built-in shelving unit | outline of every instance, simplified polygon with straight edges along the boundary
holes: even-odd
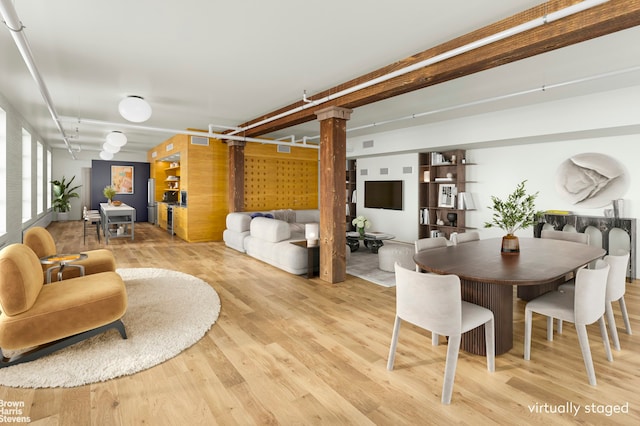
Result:
[[[439,152],[428,152],[419,154],[419,238],[442,236],[448,239],[453,232],[461,233],[469,229],[466,225],[465,216],[466,211],[475,208],[472,196],[466,190],[466,184],[473,183],[466,180],[466,168],[472,164],[466,161],[464,149]]]
[[[164,181],[166,190],[178,191],[180,188],[180,164],[176,162],[172,162],[165,170],[166,177]]]
[[[356,230],[352,224],[352,220],[357,216],[356,211],[356,200],[354,197],[354,193],[357,197],[356,190],[356,160],[347,160],[346,175],[346,217],[347,231],[351,231]]]

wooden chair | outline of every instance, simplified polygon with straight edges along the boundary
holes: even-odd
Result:
[[[395,267],[396,279],[396,314],[387,367],[388,371],[393,369],[401,321],[406,321],[437,334],[449,336],[441,400],[442,404],[450,404],[462,334],[482,325],[485,327],[487,367],[490,372],[495,371],[495,346],[494,315],[489,309],[461,300],[461,290],[459,277],[452,275],[425,274],[403,268],[396,263]]]
[[[576,328],[578,338],[589,382],[592,386],[596,386],[596,378],[588,338],[586,326],[598,321],[608,361],[613,361],[604,318],[606,289],[610,266],[600,259],[596,264],[594,269],[580,268],[576,274],[576,286],[574,292],[553,291],[542,295],[528,302],[525,307],[524,359],[530,361],[532,325],[532,313],[535,312],[547,316],[547,340],[553,340],[553,317],[574,323]]]

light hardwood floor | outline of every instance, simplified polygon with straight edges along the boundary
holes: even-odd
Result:
[[[136,240],[115,239],[106,247],[114,251],[119,267],[158,267],[182,271],[203,278],[219,293],[222,305],[220,317],[203,339],[173,359],[148,370],[129,376],[77,388],[35,389],[0,388],[0,400],[25,402],[24,414],[36,425],[205,425],[322,424],[328,425],[535,424],[640,424],[640,282],[629,283],[626,298],[635,335],[624,334],[621,317],[617,315],[622,351],[614,353],[614,363],[607,362],[597,326],[588,327],[598,386],[589,387],[574,327],[566,324],[564,334],[549,343],[545,339],[545,319],[535,316],[531,362],[523,361],[523,302],[514,301],[514,349],[496,359],[496,373],[487,373],[485,358],[460,352],[451,406],[440,404],[446,345],[432,346],[429,333],[404,323],[401,330],[394,372],[385,370],[395,311],[395,291],[352,277],[337,286],[288,274],[228,248],[222,243],[186,243],[149,224],[136,224]],[[49,227],[62,253],[102,247],[91,233],[83,246],[81,222],[55,222]],[[592,413],[617,407],[629,412],[613,414]],[[560,414],[556,411],[579,406],[579,414]]]

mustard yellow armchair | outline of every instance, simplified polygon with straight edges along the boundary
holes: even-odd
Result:
[[[0,251],[0,362],[0,368],[35,359],[115,327],[120,333],[123,339],[127,337],[122,319],[127,307],[127,296],[123,279],[115,272],[103,272],[44,285],[42,277],[42,270],[38,257],[28,246],[18,243],[6,247]],[[6,351],[14,351],[18,354],[10,358],[5,357]],[[24,349],[29,349],[20,353]]]
[[[33,250],[38,258],[59,254],[56,250],[56,244],[51,234],[44,227],[32,227],[25,232],[23,238],[23,243]],[[79,266],[84,266],[84,275],[110,271],[115,271],[116,267],[115,257],[110,250],[102,249],[83,251],[87,255],[86,259],[75,261],[72,265]],[[62,275],[64,279],[81,276],[80,268],[69,268],[64,270]],[[52,265],[43,264],[41,267],[43,274],[43,280],[46,279],[46,272]],[[57,274],[50,274],[51,281],[57,281]]]

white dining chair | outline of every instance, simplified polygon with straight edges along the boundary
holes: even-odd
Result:
[[[568,241],[589,245],[589,234],[584,233],[572,232],[553,230],[541,230],[541,238],[545,238],[552,239]]]
[[[446,247],[448,243],[445,237],[435,237],[431,238],[425,238],[419,239],[414,242],[416,254],[430,249],[442,247]],[[435,333],[432,332],[432,344],[436,347],[439,343],[439,336]],[[424,272],[417,263],[415,268],[416,272]]]
[[[388,371],[393,369],[401,321],[406,321],[424,329],[449,337],[447,351],[441,401],[444,404],[450,404],[462,334],[484,324],[485,330],[487,367],[490,372],[495,371],[495,346],[494,315],[489,309],[461,300],[460,278],[454,275],[425,274],[403,268],[395,263],[396,283],[396,313],[387,366]]]
[[[532,325],[532,316],[533,312],[547,316],[547,340],[553,340],[553,317],[574,323],[584,362],[589,382],[592,386],[596,386],[596,380],[586,326],[598,321],[607,359],[613,361],[604,318],[605,310],[605,299],[607,282],[610,266],[604,260],[598,260],[594,269],[581,268],[577,271],[575,280],[576,284],[574,292],[555,291],[546,293],[528,302],[525,307],[524,359],[530,361]]]
[[[631,335],[632,333],[624,296],[626,289],[626,276],[630,254],[624,250],[612,255],[606,255],[603,260],[609,264],[610,268],[607,280],[605,303],[605,312],[611,338],[614,347],[617,351],[621,351],[613,310],[612,303],[618,300],[624,322],[627,334]],[[559,291],[571,292],[575,291],[575,283],[571,281],[559,286]],[[558,333],[562,334],[562,320],[558,318],[557,327]]]
[[[451,240],[453,243],[455,245],[472,241],[476,241],[480,239],[480,236],[478,231],[467,231],[469,232],[460,233],[456,233],[452,234]]]
[[[542,230],[540,237],[547,239],[552,239],[566,241],[589,245],[589,241],[590,239],[589,234],[583,233],[572,232],[555,230]],[[575,274],[570,273],[565,276],[565,281],[569,281],[573,279]]]
[[[436,237],[432,238],[425,238],[419,239],[414,241],[415,251],[416,254],[421,252],[427,250],[440,247],[445,247],[448,245],[445,237]],[[421,272],[420,266],[416,265],[416,271]]]

